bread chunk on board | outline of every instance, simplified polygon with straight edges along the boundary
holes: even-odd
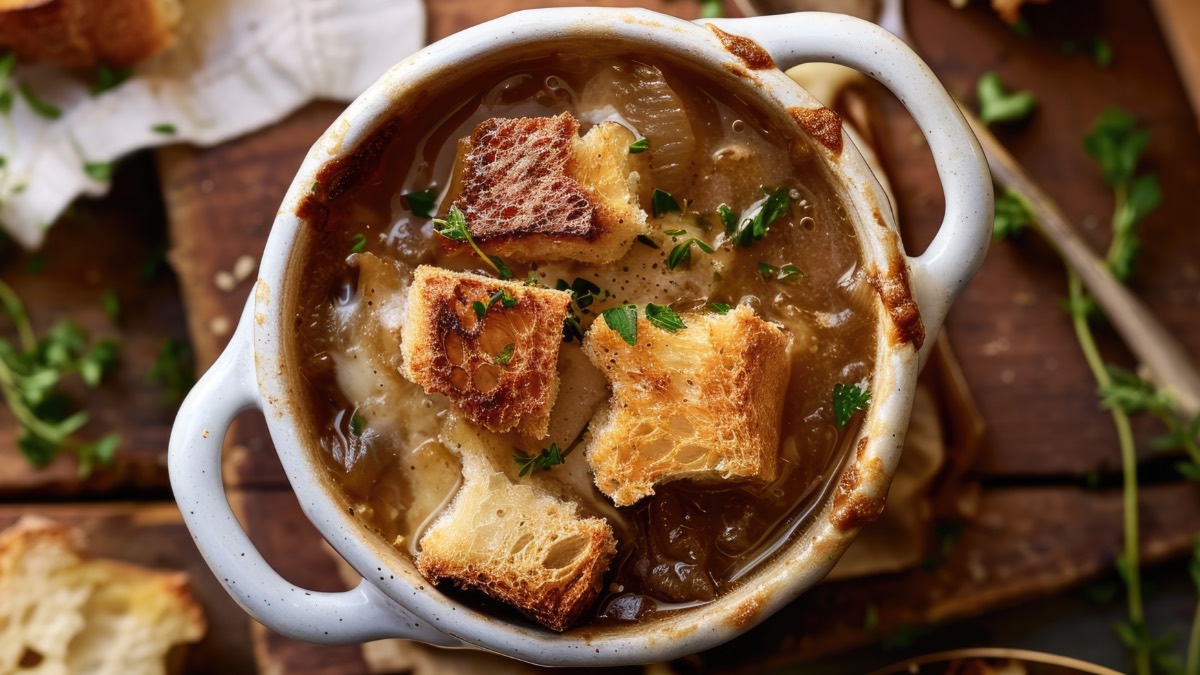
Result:
[[[512,463],[510,446],[495,436],[459,421],[446,434],[445,443],[461,454],[464,483],[450,505],[421,538],[416,564],[421,574],[432,581],[449,580],[460,587],[478,590],[515,608],[550,629],[562,632],[578,619],[600,593],[603,575],[617,550],[611,526],[601,518],[583,516],[575,503],[554,497],[530,479],[515,479],[496,464],[502,462]]]
[[[78,532],[48,519],[27,516],[0,535],[0,673],[93,673],[97,675],[159,675],[166,672],[165,662],[169,651],[177,644],[195,642],[203,637],[206,627],[202,608],[190,592],[184,573],[152,570],[121,562],[86,558]],[[27,670],[20,663],[31,653],[41,658],[36,667]]]
[[[627,150],[635,139],[630,131],[613,122],[598,124],[580,139],[578,121],[567,112],[554,117],[508,119],[494,118],[478,123],[470,137],[461,140],[448,200],[464,212],[473,239],[490,253],[521,262],[572,260],[601,264],[619,259],[646,229],[646,216],[638,204],[638,158]],[[443,242],[450,250],[470,252],[464,243]]]
[[[407,315],[401,335],[402,373],[430,393],[445,394],[453,406],[472,421],[496,433],[515,430],[534,439],[547,436],[550,412],[556,399],[559,385],[557,362],[562,340],[562,327],[571,297],[565,292],[422,265],[415,270],[407,305]]]
[[[686,327],[672,334],[639,317],[636,345],[629,345],[601,319],[594,322],[586,335],[584,351],[612,384],[613,397],[592,423],[586,457],[595,472],[596,486],[619,506],[629,506],[654,493],[656,484],[682,479],[771,481],[775,477],[782,410],[790,371],[791,335],[759,317],[744,304],[723,315],[701,312],[680,315]]]
[[[103,65],[121,67],[134,65],[170,47],[175,41],[183,10],[179,0],[0,0],[0,51],[13,51],[21,62],[44,61],[72,67]]]

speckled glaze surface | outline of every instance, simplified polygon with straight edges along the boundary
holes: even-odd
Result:
[[[353,103],[310,150],[277,215],[264,253],[259,280],[229,346],[184,402],[170,439],[169,468],[175,496],[199,550],[231,595],[249,614],[278,632],[312,642],[349,643],[396,636],[444,646],[478,647],[544,665],[618,665],[668,659],[712,647],[749,629],[824,577],[854,537],[858,525],[878,514],[900,454],[919,366],[951,303],[982,262],[991,231],[992,186],[981,151],[957,109],[929,69],[906,46],[878,26],[838,15],[811,13],[748,19],[705,20],[693,23],[643,10],[575,8],[524,11],[469,29],[425,49],[396,66]],[[301,441],[306,437],[292,403],[287,334],[293,318],[289,297],[303,276],[298,267],[305,234],[296,210],[323,165],[349,154],[381,124],[414,99],[429,83],[462,76],[465,65],[491,62],[513,52],[587,45],[596,41],[623,45],[634,51],[669,52],[711,72],[748,99],[788,116],[820,142],[823,158],[838,179],[883,302],[879,303],[881,331],[872,383],[874,396],[854,454],[843,466],[810,524],[739,586],[713,603],[639,624],[612,628],[577,628],[560,635],[525,623],[501,621],[447,598],[417,574],[411,563],[371,534],[339,505],[314,454]],[[905,257],[887,198],[861,156],[817,101],[786,77],[781,70],[808,61],[836,62],[859,69],[886,84],[912,112],[929,142],[946,195],[946,218],[935,240],[921,257]],[[242,410],[263,409],[279,457],[305,513],[330,544],[364,577],[356,589],[341,593],[314,593],[289,584],[269,567],[240,528],[224,496],[220,468],[221,443],[230,421]]]

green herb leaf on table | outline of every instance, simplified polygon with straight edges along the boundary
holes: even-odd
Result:
[[[159,350],[155,363],[147,376],[148,382],[162,385],[164,401],[177,402],[183,399],[195,383],[193,360],[190,348],[180,340],[171,337],[163,343]]]
[[[0,115],[8,116],[10,114],[14,100],[11,79],[11,75],[16,64],[16,54],[11,51],[0,57]]]
[[[602,313],[602,317],[608,327],[619,335],[630,346],[636,345],[637,335],[637,307],[631,303],[606,310]]]
[[[654,188],[651,198],[652,214],[655,218],[664,214],[674,212],[680,212],[681,208],[675,198],[669,193],[658,188]]]
[[[1090,133],[1084,138],[1083,145],[1085,150],[1101,167],[1106,183],[1114,187],[1132,180],[1143,153],[1148,145],[1150,136],[1149,131],[1138,128],[1136,119],[1130,114],[1122,109],[1110,106],[1099,115]]]
[[[648,150],[650,146],[649,140],[643,137],[635,141],[628,146],[628,152],[631,154],[639,154]]]
[[[40,98],[34,90],[26,83],[19,84],[19,91],[22,97],[33,111],[41,117],[52,120],[60,118],[62,114],[61,110],[55,105]]]
[[[111,68],[107,66],[100,66],[97,73],[97,78],[95,83],[92,88],[92,95],[96,96],[115,88],[127,81],[132,74],[132,69],[126,68]]]
[[[565,460],[556,443],[552,442],[549,448],[542,449],[538,455],[529,456],[518,450],[518,454],[514,454],[513,458],[519,469],[518,476],[523,478],[528,476],[537,470],[548,470],[554,466],[563,464]]]
[[[431,218],[438,193],[437,188],[429,188],[423,191],[405,194],[403,197],[408,204],[410,210],[416,215],[425,218]]]
[[[701,18],[720,18],[725,16],[724,4],[723,0],[701,0],[702,4],[701,11]]]
[[[1000,122],[1014,122],[1026,119],[1032,114],[1037,104],[1034,94],[1028,91],[1008,92],[998,73],[993,71],[984,74],[977,82],[976,91],[980,108],[980,119],[985,125]]]
[[[363,252],[366,248],[367,240],[365,234],[361,233],[356,233],[351,240],[351,245],[349,250],[351,254]]]
[[[510,362],[515,350],[515,346],[514,343],[507,343],[502,349],[494,358],[493,362],[498,365],[505,366]]]
[[[114,168],[114,164],[110,162],[100,162],[98,163],[85,163],[84,168],[85,172],[89,177],[98,182],[105,182],[111,180]]]
[[[1096,64],[1103,68],[1109,67],[1113,61],[1114,55],[1112,46],[1102,37],[1097,35],[1090,40],[1091,53]]]
[[[839,428],[844,428],[854,414],[859,411],[865,410],[869,405],[872,392],[868,389],[864,389],[857,385],[847,385],[840,382],[834,385],[832,398],[835,420]]]
[[[673,333],[686,328],[686,325],[678,314],[668,306],[660,306],[652,303],[648,303],[645,309],[646,318],[651,324],[669,332]]]
[[[151,128],[152,131],[158,134],[166,136],[172,136],[177,133],[177,129],[175,125],[167,123],[153,125]]]
[[[1032,224],[1032,218],[1024,199],[1016,192],[1011,189],[1007,189],[995,199],[995,214],[993,236],[996,240],[1014,239],[1021,234],[1026,227]]]
[[[767,197],[762,206],[754,216],[743,221],[739,226],[733,237],[735,244],[742,247],[747,247],[765,237],[774,221],[789,211],[791,207],[790,188],[782,187],[774,190],[762,188]]]
[[[731,307],[729,304],[723,303],[710,303],[707,307],[708,311],[721,315],[725,315],[730,311]]]
[[[111,324],[116,325],[119,323],[121,309],[119,296],[116,290],[110,288],[101,296],[101,300],[105,313]]]

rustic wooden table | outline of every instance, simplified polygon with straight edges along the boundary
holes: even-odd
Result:
[[[115,466],[80,482],[68,460],[40,472],[29,469],[14,447],[14,424],[0,413],[0,526],[20,512],[45,511],[91,531],[99,552],[191,571],[215,629],[191,662],[191,672],[255,672],[356,673],[376,668],[380,661],[357,647],[313,647],[283,638],[248,620],[218,587],[192,547],[170,501],[163,461],[173,408],[144,377],[164,339],[189,338],[200,371],[216,357],[230,333],[252,281],[223,289],[214,280],[247,254],[257,260],[278,203],[306,149],[342,107],[317,103],[271,127],[210,150],[175,147],[125,162],[109,198],[81,205],[50,232],[44,272],[30,273],[30,257],[5,252],[3,275],[27,300],[38,326],[68,315],[95,333],[121,336],[123,365],[112,383],[81,398],[96,418],[95,429],[119,427],[124,439]],[[1096,405],[1095,388],[1058,300],[1065,294],[1065,277],[1051,250],[1028,234],[1017,243],[995,244],[982,271],[953,309],[945,327],[988,426],[972,475],[983,486],[981,511],[936,564],[899,574],[823,585],[732,644],[677,664],[680,669],[760,672],[851,647],[920,633],[911,626],[948,622],[1027,602],[997,621],[1076,625],[1095,612],[1075,604],[1048,616],[1046,594],[1110,576],[1121,539],[1118,450],[1112,423]],[[1200,357],[1200,246],[1191,199],[1200,192],[1200,133],[1151,8],[1119,0],[1090,3],[1063,1],[1029,11],[1033,35],[1018,35],[980,5],[957,11],[942,0],[912,0],[907,19],[919,50],[951,90],[970,103],[976,78],[994,68],[1013,86],[1037,92],[1040,107],[1028,123],[998,130],[1000,137],[1100,250],[1107,245],[1111,197],[1079,141],[1101,109],[1112,103],[1132,111],[1152,132],[1146,163],[1163,184],[1164,204],[1143,223],[1143,263],[1130,284],[1195,357]],[[228,492],[254,541],[286,577],[319,591],[342,588],[337,560],[300,513],[259,421],[246,417],[229,436],[225,467]],[[908,251],[920,252],[940,220],[942,199],[931,161],[912,122],[889,97],[878,94],[883,158],[895,184]],[[1139,419],[1136,428],[1146,485],[1141,498],[1144,555],[1151,561],[1179,559],[1200,527],[1200,491],[1174,476],[1169,460],[1147,449],[1156,425]],[[432,40],[518,8],[572,2],[429,0],[429,35]],[[976,643],[975,629],[940,629],[916,641],[917,650]],[[1099,67],[1085,51],[1064,55],[1063,42],[1085,43],[1098,34],[1113,45],[1112,66]],[[160,253],[169,240],[172,275],[165,271],[146,284],[135,269]],[[1113,641],[1104,625],[1098,634],[1039,645],[1087,656],[1086,641]],[[700,5],[686,0],[653,0],[636,4],[694,19]],[[98,298],[109,287],[117,289],[124,310],[117,326],[108,324]],[[1101,326],[1098,339],[1107,358],[1129,366],[1129,355],[1112,333]],[[875,650],[840,672],[856,672],[903,653]],[[1170,566],[1150,569],[1176,597],[1187,590]],[[140,541],[132,550],[112,542]]]

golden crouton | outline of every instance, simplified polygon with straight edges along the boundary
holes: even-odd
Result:
[[[491,118],[478,124],[469,138],[461,139],[448,201],[464,212],[473,240],[490,253],[521,262],[572,260],[600,264],[620,259],[646,227],[646,216],[637,203],[637,177],[628,147],[635,139],[627,129],[613,122],[596,125],[582,139],[578,135],[579,122],[567,112],[554,117],[509,119]],[[470,252],[464,243],[445,241],[448,250]]]
[[[562,326],[571,296],[561,291],[526,286],[518,282],[504,281],[422,265],[415,270],[401,336],[402,374],[431,393],[445,394],[453,406],[475,423],[497,432],[516,431],[538,439],[547,435],[550,411],[557,395],[559,379],[556,367],[562,339]]]
[[[635,345],[629,345],[601,319],[594,322],[587,334],[583,350],[612,384],[613,397],[593,422],[587,458],[594,471],[597,487],[619,506],[628,506],[654,493],[654,485],[680,479],[740,479],[768,482],[775,478],[781,417],[790,369],[791,335],[759,317],[744,304],[723,315],[701,312],[680,315],[686,327],[671,333],[639,317]]]
[[[463,422],[453,423],[443,442],[461,455],[464,481],[453,502],[423,536],[416,562],[420,573],[434,582],[448,578],[460,587],[476,589],[512,606],[554,631],[564,631],[590,606],[601,590],[602,578],[617,550],[611,527],[603,519],[583,516],[573,502],[558,499],[528,479],[516,479],[495,464],[503,461],[512,465],[512,448],[500,438]]]

